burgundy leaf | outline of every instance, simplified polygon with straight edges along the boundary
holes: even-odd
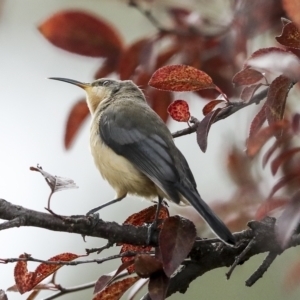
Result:
[[[45,21],[38,27],[39,31],[43,34],[46,39],[56,46],[65,50],[82,55],[97,57],[114,57],[119,55],[123,47],[123,42],[118,32],[110,25],[106,21],[85,12],[73,10],[62,11],[55,14]]]
[[[136,277],[125,278],[125,279],[115,282],[110,285],[103,290],[93,296],[92,300],[119,300],[128,289],[140,279],[137,275]]]
[[[262,84],[255,84],[253,85],[244,87],[241,93],[240,97],[243,102],[248,103],[252,98],[254,94],[259,87],[261,87]]]
[[[297,172],[291,172],[287,174],[280,178],[277,182],[273,187],[270,193],[269,194],[268,198],[272,198],[275,193],[280,189],[287,185],[287,183],[295,179],[299,179],[300,177],[300,176],[299,172],[295,171]]]
[[[196,236],[196,232],[195,225],[190,221],[177,216],[166,219],[160,232],[159,239],[159,245],[161,253],[163,266],[166,275],[170,277],[173,273],[180,265],[190,252],[195,240]]]
[[[300,8],[300,4],[298,0],[282,0],[282,4],[284,9],[289,17],[295,22],[296,26],[300,27],[300,13],[299,15]]]
[[[163,269],[161,261],[159,261],[156,257],[145,254],[139,254],[135,256],[134,263],[135,270],[138,276],[142,278],[147,278],[154,273]]]
[[[280,36],[276,37],[276,40],[281,44],[287,47],[293,48],[300,49],[300,32],[296,25],[294,23],[290,22],[284,26],[282,32]]]
[[[117,58],[118,57],[110,58],[111,57],[107,58],[96,72],[94,76],[95,79],[99,79],[107,76],[115,71],[116,71],[119,61]]]
[[[198,123],[197,130],[197,142],[202,152],[206,152],[207,146],[207,141],[208,135],[210,128],[218,114],[221,110],[221,108],[217,108],[217,109],[209,113],[203,118],[201,122]]]
[[[260,49],[253,53],[250,58],[246,61],[245,65],[253,68],[262,72],[275,73],[279,75],[283,75],[288,78],[295,82],[297,82],[300,78],[300,59],[293,53],[280,48],[275,47],[266,48]]]
[[[227,103],[223,100],[213,100],[209,102],[203,107],[202,111],[204,116],[205,116],[213,110],[218,104],[223,103]]]
[[[289,201],[287,198],[271,198],[273,199],[268,199],[264,202],[261,204],[256,213],[255,219],[257,220],[261,220],[268,215],[273,211],[276,209],[281,208],[286,205]]]
[[[111,283],[112,283],[115,278],[126,269],[132,265],[134,264],[134,257],[130,257],[131,260],[123,263],[119,267],[115,272],[113,275],[102,275],[97,281],[94,287],[94,292],[92,293],[96,294],[98,293]]]
[[[71,110],[68,116],[65,131],[64,144],[66,149],[69,149],[72,144],[73,141],[79,130],[82,126],[83,123],[89,115],[89,110],[85,99],[82,99],[75,103],[71,109]]]
[[[151,105],[152,109],[160,116],[162,120],[166,123],[169,117],[168,108],[169,106],[172,102],[172,94],[169,92],[162,91],[154,89],[153,89],[150,94],[151,100],[152,98]]]
[[[276,139],[272,146],[268,149],[264,155],[262,161],[262,165],[264,169],[269,160],[272,155],[279,146],[281,141],[280,141]]]
[[[278,156],[274,159],[271,165],[271,170],[273,175],[275,175],[277,172],[280,166],[289,159],[295,154],[298,152],[300,152],[300,147],[295,148],[291,149],[285,151]]]
[[[291,80],[286,77],[281,75],[282,76],[277,77],[271,84],[268,91],[267,100],[265,104],[265,109],[266,117],[270,125],[271,125],[275,122],[282,120],[284,112],[286,100],[289,91],[291,87]],[[276,135],[277,138],[280,138],[282,133],[279,131]]]
[[[118,72],[121,80],[126,80],[130,78],[131,78],[140,62],[142,50],[147,44],[149,40],[146,38],[144,38],[137,41],[132,44],[126,49],[123,52],[120,59]]]
[[[148,287],[149,293],[151,300],[164,300],[166,297],[166,295],[170,279],[167,277],[163,271],[159,271],[151,275]]]
[[[275,123],[274,123],[268,127],[261,129],[260,131],[253,135],[248,138],[247,145],[247,153],[250,157],[255,156],[270,138],[279,134],[282,130],[288,128],[289,124],[286,120],[282,120]]]
[[[295,113],[293,117],[292,118],[292,122],[291,126],[293,131],[295,134],[299,134],[300,128],[300,115],[299,113]]]
[[[235,74],[235,75],[232,80],[233,83],[239,86],[240,85],[251,85],[259,81],[264,77],[262,73],[250,68],[246,68]]]
[[[254,118],[252,122],[251,123],[250,127],[249,138],[251,138],[256,135],[261,128],[263,124],[266,120],[266,105],[264,104],[261,109]]]
[[[152,223],[154,220],[157,207],[157,205],[153,205],[153,206],[147,208],[137,213],[135,213],[128,217],[123,224],[129,224],[135,226],[143,226],[141,225]],[[128,251],[143,252],[147,252],[151,250],[153,248],[150,246],[138,246],[127,244],[123,244],[121,248],[120,253],[123,253]],[[133,261],[133,257],[122,257],[121,259],[123,263],[130,262],[132,262],[131,263],[127,268],[128,273],[131,274],[135,271],[135,267],[132,263]],[[158,218],[159,220],[163,220],[169,217],[169,212],[167,207],[163,205],[160,209]],[[118,246],[120,245],[119,243]]]

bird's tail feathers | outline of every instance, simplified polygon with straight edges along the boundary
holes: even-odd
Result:
[[[181,184],[177,186],[178,191],[182,194],[190,204],[194,207],[207,223],[217,236],[227,244],[231,245],[235,245],[235,238],[227,227],[223,222],[211,209],[207,204],[200,196],[197,192],[185,187]]]

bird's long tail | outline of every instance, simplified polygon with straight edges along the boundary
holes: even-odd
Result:
[[[227,227],[220,218],[216,215],[214,213],[208,205],[204,201],[196,191],[187,188],[180,184],[177,187],[178,190],[186,199],[198,212],[208,224],[217,236],[226,243],[231,245],[235,245],[235,238]]]

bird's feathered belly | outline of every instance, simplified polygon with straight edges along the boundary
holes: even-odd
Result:
[[[138,170],[125,158],[117,154],[113,151],[102,141],[98,132],[98,128],[92,125],[90,139],[90,149],[96,166],[100,172],[103,178],[107,180],[117,193],[118,196],[122,196],[128,193],[148,198],[154,198],[159,194],[154,183],[147,177]]]

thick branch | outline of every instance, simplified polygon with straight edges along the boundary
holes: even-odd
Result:
[[[189,255],[191,259],[183,262],[184,268],[171,279],[168,291],[168,296],[178,291],[185,292],[191,282],[205,273],[213,269],[234,264],[242,264],[251,257],[257,254],[266,252],[271,253],[274,258],[283,251],[280,247],[276,239],[274,228],[275,224],[275,219],[271,218],[267,218],[261,222],[252,221],[248,223],[250,229],[234,234],[237,241],[237,247],[232,247],[219,243],[217,239],[203,240],[197,240],[194,245],[192,251]],[[0,231],[14,226],[31,226],[38,227],[54,231],[59,231],[104,238],[114,243],[125,243],[135,245],[147,245],[148,229],[146,226],[142,227],[136,227],[129,225],[120,225],[114,222],[106,222],[100,219],[96,221],[90,217],[80,216],[60,218],[50,214],[27,209],[10,203],[0,198],[0,218],[8,221],[0,224]],[[254,276],[256,280],[261,277],[273,260],[267,259],[258,270]],[[286,248],[300,245],[300,236],[297,231],[292,237]],[[151,246],[157,246],[158,232],[155,232],[151,241]],[[251,241],[251,245],[244,251],[247,246]]]
[[[6,229],[12,227],[30,226],[42,228],[55,231],[74,233],[89,236],[103,238],[110,241],[112,243],[124,243],[138,245],[146,245],[148,228],[146,226],[142,227],[136,227],[129,225],[121,225],[114,222],[105,222],[100,219],[96,221],[91,217],[80,216],[80,217],[76,216],[64,219],[56,217],[50,214],[28,209],[8,202],[4,199],[0,199],[0,219],[7,220],[9,221],[0,224],[0,230]],[[155,233],[152,236],[151,245],[156,246],[157,245],[158,235],[159,234]]]

